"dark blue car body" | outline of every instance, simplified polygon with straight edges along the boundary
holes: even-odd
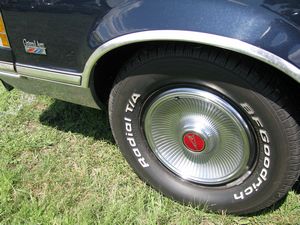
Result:
[[[299,151],[296,140],[288,141],[280,123],[281,117],[276,113],[284,109],[269,111],[277,102],[265,103],[266,96],[258,98],[266,89],[256,91],[254,82],[249,85],[239,84],[242,75],[234,73],[234,68],[230,68],[232,73],[224,65],[232,59],[225,58],[229,54],[257,63],[267,70],[259,70],[260,76],[269,78],[260,85],[266,87],[272,83],[273,74],[288,84],[292,84],[294,91],[298,94],[300,79],[300,0],[294,0],[93,0],[0,0],[1,13],[6,31],[0,35],[7,35],[10,46],[0,47],[0,79],[7,89],[17,88],[29,93],[48,95],[58,99],[94,108],[106,107],[110,94],[116,99],[110,110],[110,114],[115,108],[116,121],[110,119],[114,135],[119,132],[120,147],[125,149],[123,153],[140,176],[147,182],[153,178],[152,184],[159,190],[182,202],[195,203],[207,203],[219,210],[229,209],[229,212],[245,213],[254,212],[272,204],[286,194],[292,182],[285,184],[285,174],[280,174],[280,179],[284,180],[280,185],[275,174],[269,184],[269,177],[272,171],[286,171],[280,168],[289,168],[294,182],[299,172],[287,166],[292,161],[296,164],[296,153],[290,156],[282,151],[287,145]],[[213,106],[224,105],[232,110],[224,110],[220,112],[235,112],[234,120],[240,122],[240,118],[245,117],[245,121],[235,128],[230,127],[225,131],[245,128],[244,137],[249,146],[239,149],[242,155],[244,149],[249,150],[243,165],[246,169],[234,175],[240,179],[222,187],[226,191],[237,188],[224,197],[218,182],[213,183],[218,187],[211,188],[211,183],[204,183],[204,188],[194,184],[194,180],[186,181],[184,176],[177,176],[165,169],[155,157],[155,144],[150,151],[144,133],[152,123],[146,123],[147,116],[141,115],[150,109],[145,106],[160,91],[168,88],[180,89],[183,97],[194,95],[193,101],[197,102],[202,97],[216,95],[207,100]],[[169,66],[171,72],[165,72],[170,78],[169,83],[145,66],[142,75],[152,75],[145,84],[138,86],[144,81],[138,81],[136,74],[126,74],[126,78],[133,80],[129,91],[121,93],[120,89],[126,89],[126,85],[112,90],[116,78],[130,59],[142,58],[142,54],[136,54],[155,46],[164,46],[170,44],[178,47],[183,53],[178,55],[175,49],[172,54],[176,59],[186,55],[190,56],[188,64],[179,64],[186,66],[196,58],[195,53],[201,46],[212,50],[212,56],[207,56],[204,64],[209,68],[214,65],[216,69],[211,71],[212,77],[206,74],[203,81],[192,72],[188,78],[184,77],[185,70],[177,77],[177,71]],[[207,141],[193,128],[178,138],[182,149],[187,150],[185,140],[193,148],[196,138],[204,143],[201,148],[195,149],[201,151],[211,143],[212,149],[221,142],[222,135],[211,142]],[[156,60],[163,56],[172,62],[172,56],[164,55],[159,47],[160,52],[153,64],[160,68],[154,71],[161,75],[166,71]],[[128,117],[128,113],[139,107],[140,113],[137,117]],[[166,172],[167,179],[162,179],[156,169]],[[283,159],[282,167],[276,166],[275,158]],[[226,63],[213,63],[212,57],[219,58]],[[267,196],[270,188],[279,188],[270,193],[276,197]],[[143,138],[140,142],[135,136],[138,132]],[[229,82],[236,90],[224,86]],[[247,65],[248,71],[243,74],[251,73],[252,67]],[[270,89],[276,94],[278,85]],[[191,119],[191,127],[203,120],[195,122]],[[245,180],[250,183],[239,189]],[[285,121],[292,120],[292,116],[286,116]],[[298,126],[294,120],[291,129]],[[162,98],[171,94],[165,91]],[[208,131],[207,140],[213,136]],[[190,54],[183,46],[189,46]],[[232,135],[227,135],[235,139],[242,139]],[[294,137],[300,132],[294,131]],[[256,108],[251,103],[261,106]],[[253,175],[253,180],[246,180]],[[240,199],[243,207],[239,208]],[[215,74],[220,68],[224,70]],[[153,59],[145,57],[149,62]],[[181,100],[178,96],[174,101]],[[273,152],[279,155],[273,157]],[[231,143],[231,139],[224,144]],[[257,198],[252,201],[251,196]],[[262,207],[260,201],[265,202]],[[135,125],[138,131],[134,132]],[[164,127],[160,130],[169,130]],[[133,123],[139,121],[137,126]],[[187,195],[186,199],[180,197]],[[250,205],[248,209],[248,196]]]
[[[15,63],[18,71],[18,64],[62,71],[61,72],[82,74],[88,59],[97,48],[107,42],[123,35],[137,32],[166,30],[191,31],[217,35],[242,41],[276,55],[295,66],[300,68],[300,13],[300,3],[296,0],[285,1],[255,0],[251,1],[241,0],[205,0],[199,1],[193,0],[183,1],[163,0],[165,1],[153,0],[80,0],[76,1],[68,0],[1,0],[1,8],[12,50],[0,50],[0,61],[7,61]],[[22,39],[42,41],[47,47],[47,56],[29,55],[24,50]],[[177,37],[183,43],[187,37]],[[292,75],[298,81],[299,77]],[[98,76],[105,76],[105,74],[98,74]],[[142,39],[135,42],[142,42]],[[222,43],[218,44],[222,48]],[[289,75],[291,71],[286,71]]]

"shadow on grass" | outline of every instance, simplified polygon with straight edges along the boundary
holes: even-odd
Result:
[[[113,138],[109,123],[107,112],[78,105],[57,100],[51,105],[41,114],[39,119],[42,124],[52,127],[62,131],[76,133],[81,134],[85,136],[92,137],[97,140],[104,140],[110,143],[114,144],[115,142]]]
[[[299,176],[298,180],[294,185],[292,189],[296,194],[300,194],[300,178]]]
[[[267,208],[252,214],[248,214],[248,216],[256,216],[268,214],[280,208],[285,201],[286,201],[287,195],[286,195],[281,198],[281,199],[271,206]],[[292,190],[293,191],[297,194],[299,195],[300,193],[300,177],[299,177],[296,183],[293,185]]]
[[[40,118],[40,122],[45,125],[50,126],[62,131],[83,134],[81,135],[92,137],[97,140],[104,140],[110,143],[115,144],[110,128],[107,112],[103,110],[98,110],[74,104],[57,100],[41,114]],[[255,213],[248,214],[247,216],[255,216],[267,214],[276,210],[285,202],[287,196],[285,195],[284,197],[272,206]],[[300,194],[300,178],[298,180],[292,189],[296,194]]]
[[[286,200],[287,196],[288,195],[284,195],[281,199],[269,207],[266,208],[254,213],[247,214],[247,216],[252,217],[258,216],[265,215],[277,210],[278,209],[283,205]],[[293,190],[296,194],[300,194],[300,176],[297,181],[292,188],[292,192]]]

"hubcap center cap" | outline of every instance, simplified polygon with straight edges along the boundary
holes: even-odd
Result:
[[[205,144],[206,146],[205,140],[198,134],[194,132],[188,132],[183,135],[183,143],[187,149],[193,152],[202,152],[205,148]]]

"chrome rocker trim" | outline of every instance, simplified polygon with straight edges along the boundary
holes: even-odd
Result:
[[[78,87],[81,83],[81,74],[79,73],[74,73],[65,71],[53,70],[45,68],[38,67],[20,64],[16,64],[16,69],[18,74],[25,77],[33,78],[51,81],[61,83],[74,85],[78,85]]]
[[[212,34],[190,31],[166,30],[155,30],[151,31],[145,31],[124,35],[113,39],[105,43],[96,49],[86,63],[82,76],[82,87],[89,87],[89,81],[92,70],[98,60],[107,53],[119,47],[124,46],[129,44],[152,41],[177,41],[195,43],[208,45],[225,49],[240,53],[262,61],[276,68],[291,77],[295,80],[300,83],[300,69],[287,61],[270,52],[239,40],[235,39]]]
[[[16,88],[28,93],[35,94],[40,94],[50,96],[56,99],[60,99],[65,101],[90,107],[100,109],[94,98],[89,88],[83,88],[80,86],[81,82],[81,74],[72,73],[64,72],[66,71],[51,70],[44,68],[35,67],[27,65],[17,64],[16,68],[18,72],[15,71],[13,64],[0,62],[0,80]],[[12,65],[12,67],[8,67],[7,65]]]
[[[1,72],[5,71],[10,72],[14,72],[14,64],[11,62],[0,61],[0,70]]]

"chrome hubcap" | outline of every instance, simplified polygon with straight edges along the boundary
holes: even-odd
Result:
[[[157,96],[150,104],[145,113],[144,124],[145,134],[150,147],[158,159],[168,168],[176,174],[187,180],[203,184],[214,185],[227,183],[243,175],[248,169],[248,164],[250,153],[250,145],[249,141],[250,133],[248,126],[239,113],[227,102],[218,96],[206,91],[192,88],[176,88],[164,92]]]

